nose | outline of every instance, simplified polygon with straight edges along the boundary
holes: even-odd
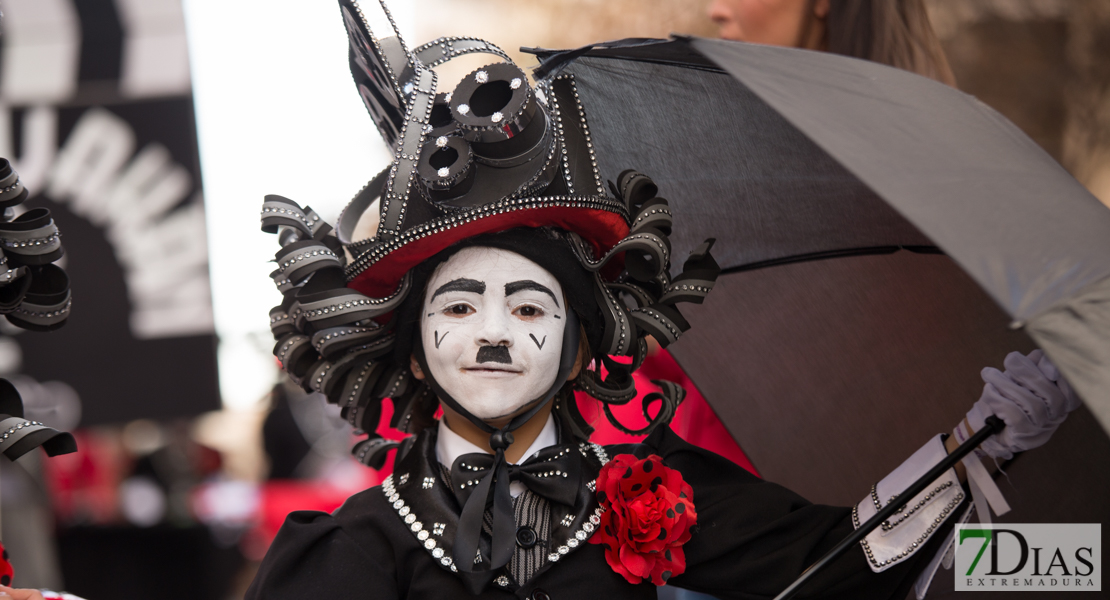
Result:
[[[730,20],[730,14],[723,0],[714,0],[709,6],[707,10],[707,16],[715,23],[719,26]]]
[[[511,333],[509,326],[509,315],[497,310],[485,311],[481,325],[476,332],[476,341],[479,346],[504,346],[509,347],[513,345]]]

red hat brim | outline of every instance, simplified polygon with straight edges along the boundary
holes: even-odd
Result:
[[[410,241],[375,261],[358,274],[348,283],[348,287],[372,298],[384,298],[394,293],[406,272],[460,240],[488,233],[494,233],[518,227],[556,227],[578,234],[593,246],[596,258],[601,256],[629,234],[629,225],[622,215],[607,210],[567,206],[546,206],[512,211],[488,216]],[[614,259],[607,267],[619,267],[620,261]]]

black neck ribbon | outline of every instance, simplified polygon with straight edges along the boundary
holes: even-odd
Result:
[[[474,488],[460,501],[462,509],[453,550],[454,565],[463,573],[489,572],[510,563],[515,547],[515,525],[510,488],[514,475],[535,492],[555,500],[564,496],[561,492],[551,492],[558,482],[564,485],[566,490],[577,491],[579,475],[568,473],[567,478],[559,477],[562,482],[548,481],[538,475],[549,470],[534,468],[540,458],[567,449],[560,446],[518,466],[510,467],[504,452],[514,441],[511,433],[527,422],[554,397],[567,381],[577,358],[580,334],[579,322],[574,311],[567,309],[559,370],[550,389],[527,410],[513,418],[502,429],[497,429],[469,412],[444,390],[430,373],[419,335],[414,353],[424,373],[425,381],[443,402],[483,431],[491,434],[489,443],[495,454],[470,454],[459,457],[452,466],[452,487],[458,498],[459,485]],[[483,528],[484,513],[488,507],[492,509],[492,535],[490,556],[480,554],[479,544]],[[475,479],[476,472],[469,477],[456,473],[462,463],[471,464],[484,470],[477,484],[470,486],[469,481]],[[566,467],[571,471],[578,472],[577,468]],[[554,467],[563,472],[569,472],[561,467]],[[573,487],[569,480],[576,477]],[[562,458],[571,456],[567,451]]]

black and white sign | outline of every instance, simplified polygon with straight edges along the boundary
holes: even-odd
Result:
[[[50,208],[61,231],[73,293],[73,313],[64,329],[49,335],[17,334],[24,372],[38,379],[64,381],[80,394],[83,426],[141,418],[164,418],[192,415],[219,407],[205,221],[184,23],[180,0],[4,0],[0,42],[0,156],[10,158],[33,196],[26,204]]]

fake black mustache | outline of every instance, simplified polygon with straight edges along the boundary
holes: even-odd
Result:
[[[476,357],[476,362],[479,364],[488,362],[492,362],[506,364],[512,364],[512,361],[508,346],[497,345],[499,346],[483,346],[479,347]]]

